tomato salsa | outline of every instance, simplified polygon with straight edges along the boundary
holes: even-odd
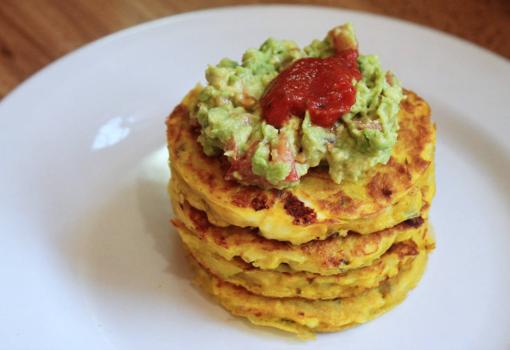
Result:
[[[357,63],[358,51],[353,49],[348,49],[326,58],[303,58],[296,61],[277,76],[269,85],[261,100],[262,114],[266,122],[280,129],[292,115],[304,118],[305,111],[309,111],[312,123],[324,127],[330,127],[341,118],[343,114],[350,110],[356,99],[356,91],[353,81],[361,80],[361,74]]]

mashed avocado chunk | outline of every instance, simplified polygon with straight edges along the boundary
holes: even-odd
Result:
[[[269,39],[265,41],[259,49],[250,49],[245,52],[240,63],[225,58],[215,66],[209,66],[206,71],[207,84],[201,91],[190,115],[200,124],[199,142],[207,156],[224,155],[232,165],[226,175],[242,183],[281,189],[297,184],[300,178],[308,172],[309,168],[319,166],[329,166],[329,174],[334,182],[359,179],[371,166],[388,161],[397,138],[398,126],[397,116],[403,95],[400,83],[392,74],[383,70],[377,57],[372,55],[359,55],[357,60],[362,79],[353,82],[356,90],[356,102],[330,129],[313,124],[307,111],[303,118],[294,115],[280,129],[266,123],[261,113],[260,99],[273,79],[283,70],[300,58],[312,57],[323,58],[334,55],[337,50],[357,48],[357,44],[352,26],[347,24],[332,29],[324,40],[316,40],[301,50],[293,41]]]

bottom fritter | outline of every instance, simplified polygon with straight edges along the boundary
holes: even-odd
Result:
[[[265,297],[254,294],[241,287],[223,281],[200,265],[194,258],[190,259],[196,271],[196,283],[215,297],[232,314],[246,318],[255,324],[272,327],[297,334],[300,338],[311,338],[315,332],[329,332],[336,331],[364,323],[382,314],[398,304],[404,299],[410,290],[416,286],[424,271],[427,260],[427,253],[424,249],[413,259],[407,262],[396,276],[386,280],[377,287],[368,290],[356,296],[331,300],[309,300],[301,298],[277,298]]]

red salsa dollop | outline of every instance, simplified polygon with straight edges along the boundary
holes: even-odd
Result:
[[[262,115],[268,123],[278,128],[282,127],[291,116],[304,117],[305,111],[309,111],[312,123],[324,127],[330,127],[346,113],[350,110],[355,101],[356,90],[352,81],[362,79],[357,62],[358,52],[354,49],[348,49],[326,58],[305,58],[297,60],[290,66],[281,72],[269,85],[261,100]]]

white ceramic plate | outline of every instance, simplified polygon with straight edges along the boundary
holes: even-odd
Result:
[[[496,55],[444,34],[399,21],[353,12],[322,8],[277,6],[229,8],[181,15],[138,26],[93,43],[52,64],[20,86],[0,104],[0,285],[0,335],[1,349],[256,349],[308,348],[334,349],[510,349],[510,162],[509,63]],[[167,178],[164,119],[171,109],[202,76],[205,66],[227,56],[238,58],[245,48],[257,46],[267,37],[292,38],[303,44],[345,21],[352,21],[357,29],[362,52],[379,54],[385,67],[392,69],[406,85],[430,101],[438,127],[437,166],[438,193],[431,213],[437,236],[437,250],[433,253],[424,279],[401,306],[375,321],[343,333],[320,335],[315,342],[302,343],[279,332],[254,327],[228,314],[189,283],[190,274],[169,221],[171,215],[165,189]]]

